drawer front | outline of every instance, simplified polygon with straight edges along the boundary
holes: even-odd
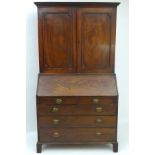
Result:
[[[116,125],[116,116],[41,116],[38,118],[39,126],[40,127],[115,127]]]
[[[116,104],[94,105],[59,105],[43,104],[39,104],[37,105],[38,115],[115,115],[116,113]]]
[[[61,129],[53,128],[51,129],[40,129],[39,136],[40,134],[40,141],[43,142],[65,142],[63,143],[72,142],[100,142],[98,141],[105,142],[114,141],[115,139],[115,128],[71,128]]]
[[[68,105],[72,104],[76,104],[77,102],[77,101],[76,97],[39,97],[37,100],[38,103],[52,104],[57,105],[59,105],[70,104]]]
[[[114,98],[112,97],[99,97],[95,96],[97,97],[39,97],[37,100],[38,103],[56,104],[70,104],[68,105],[73,104],[77,104],[75,103],[82,104],[113,104],[114,102]]]
[[[99,97],[95,96],[97,97],[79,97],[78,99],[78,103],[85,104],[113,104],[114,102],[114,98],[112,97]]]

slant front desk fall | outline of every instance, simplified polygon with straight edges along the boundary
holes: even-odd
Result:
[[[114,70],[115,52],[116,13],[118,3],[94,3],[90,2],[86,3],[56,2],[35,2],[38,9],[39,54],[40,73],[38,79],[38,85],[36,97],[37,101],[37,118],[38,134],[37,151],[39,154],[42,150],[42,144],[97,144],[112,143],[114,152],[118,152],[117,131],[118,101],[118,94],[115,74]]]

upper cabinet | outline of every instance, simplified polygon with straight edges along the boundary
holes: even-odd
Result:
[[[70,3],[50,3],[51,5],[44,3],[35,3],[38,7],[38,17],[39,39],[39,52],[40,68],[40,72],[45,73],[114,73],[115,45],[115,40],[116,18],[116,7],[118,3],[96,3],[86,3],[75,3],[70,5]]]

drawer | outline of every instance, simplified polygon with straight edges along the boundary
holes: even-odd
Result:
[[[37,105],[38,115],[115,115],[116,113],[116,104],[111,104],[95,105],[57,105],[43,104],[39,104]]]
[[[78,103],[85,104],[113,104],[114,102],[114,98],[112,97],[99,97],[95,96],[97,97],[79,97],[78,99]]]
[[[40,116],[38,119],[39,124],[38,122],[39,127],[115,127],[116,125],[116,116]]]
[[[77,102],[77,101],[76,97],[38,97],[37,99],[37,103],[41,103],[52,104],[59,105],[63,104],[61,105],[66,104],[70,104],[68,105],[72,104],[76,104]]]
[[[116,129],[114,128],[66,128],[62,129],[58,128],[51,128],[47,129],[41,129],[39,130],[40,140],[42,142],[65,142],[63,143],[72,142],[101,142],[99,141],[104,142],[115,141],[115,133]]]

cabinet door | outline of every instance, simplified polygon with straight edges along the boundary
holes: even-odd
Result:
[[[75,41],[76,37],[75,28],[76,27],[75,22],[75,13],[74,9],[65,7],[66,8],[60,7],[42,7],[44,8],[39,8],[39,55],[40,67],[40,71],[44,73],[57,73],[74,72],[75,70],[75,66],[76,62],[75,57],[75,46],[76,48]]]
[[[78,37],[77,35],[78,42],[77,40],[78,46],[78,54],[80,55],[78,61],[78,72],[101,72],[103,73],[114,72],[114,68],[115,38],[115,24],[116,9],[111,7],[104,7],[102,8],[80,8],[77,10],[77,14],[78,32],[77,31]]]

